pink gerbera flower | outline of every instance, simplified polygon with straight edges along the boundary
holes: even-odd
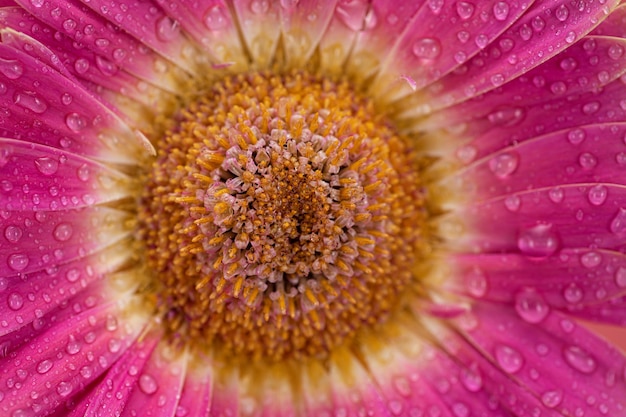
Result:
[[[593,334],[578,320],[625,324],[626,249],[626,7],[617,0],[400,1],[390,0],[210,0],[204,1],[6,0],[0,16],[0,416],[405,416],[416,417],[525,416],[626,416],[626,367],[623,353]]]

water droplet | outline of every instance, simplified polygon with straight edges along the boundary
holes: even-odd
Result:
[[[580,257],[581,264],[587,268],[594,268],[601,264],[602,259],[601,255],[597,252],[593,251],[591,251],[584,254]]]
[[[503,21],[507,19],[509,12],[509,6],[506,2],[502,1],[496,3],[493,7],[493,11],[495,19],[499,21]]]
[[[497,345],[495,352],[496,359],[498,363],[502,368],[505,371],[512,374],[518,372],[522,367],[524,362],[523,358],[519,352],[513,348],[505,345]]]
[[[27,267],[29,263],[29,259],[27,255],[23,254],[16,253],[9,256],[8,261],[8,266],[13,270],[18,272],[23,271]]]
[[[555,253],[559,246],[559,237],[555,230],[553,230],[552,224],[539,224],[529,228],[525,228],[520,231],[517,243],[520,251],[528,256],[537,257],[546,257]]]
[[[483,271],[477,268],[472,268],[474,269],[469,270],[465,276],[465,283],[468,293],[473,296],[478,298],[482,297],[486,294],[488,285],[487,284],[487,279]]]
[[[472,370],[465,368],[463,368],[460,374],[460,379],[462,383],[468,391],[473,392],[477,392],[481,390],[483,385],[482,378],[478,370]]]
[[[412,390],[409,381],[404,377],[400,376],[395,378],[394,377],[393,383],[396,390],[399,394],[405,397],[410,397],[412,393]]]
[[[77,173],[78,178],[82,181],[86,182],[89,178],[90,173],[89,172],[89,168],[85,163],[78,168]]]
[[[14,103],[19,106],[23,108],[27,109],[37,114],[41,114],[45,112],[48,107],[45,101],[37,96],[35,93],[30,92],[26,93],[15,93],[14,98]]]
[[[416,41],[413,45],[412,52],[419,58],[426,60],[433,60],[438,57],[441,53],[441,45],[438,39],[432,38],[421,38]]]
[[[512,212],[514,212],[518,211],[521,205],[521,200],[519,196],[517,195],[510,195],[504,200],[504,204],[507,209]]]
[[[541,398],[542,403],[547,407],[549,408],[553,408],[557,406],[561,403],[563,396],[562,392],[557,390],[553,391],[548,391],[543,394]]]
[[[489,162],[489,168],[496,177],[500,179],[504,179],[508,177],[515,172],[518,166],[519,161],[519,157],[516,153],[512,152],[507,152],[494,156]]]
[[[614,60],[617,60],[621,58],[624,52],[624,50],[622,46],[618,44],[614,44],[609,47],[608,52],[609,57]]]
[[[17,311],[21,309],[24,303],[24,300],[22,296],[18,293],[13,293],[11,294],[10,294],[7,300],[8,307],[12,310]]]
[[[472,17],[473,13],[474,13],[475,7],[472,3],[464,1],[461,1],[457,3],[457,13],[461,19],[466,20]]]
[[[532,289],[524,289],[517,293],[515,300],[515,308],[520,317],[527,322],[532,323],[538,323],[544,320],[550,311],[549,307],[541,295]]]
[[[470,411],[468,407],[464,403],[458,402],[452,405],[452,410],[455,417],[467,417],[470,415]]]
[[[84,58],[80,58],[75,61],[74,66],[75,71],[79,74],[83,74],[87,72],[89,70],[90,64],[88,60]]]
[[[157,20],[156,25],[156,34],[158,38],[162,41],[167,42],[171,41],[177,38],[179,31],[179,23],[167,16],[163,16]]]
[[[46,373],[52,368],[53,364],[54,363],[50,360],[45,359],[38,363],[37,368],[37,372],[41,374],[45,374]]]
[[[600,108],[600,103],[596,101],[592,101],[594,102],[590,102],[583,105],[582,110],[584,114],[589,115],[596,113]]]
[[[577,303],[581,301],[584,295],[582,290],[579,286],[574,283],[570,283],[563,291],[563,295],[566,301],[573,304]]]
[[[611,222],[610,227],[610,231],[618,236],[622,238],[626,236],[626,208],[620,208]]]
[[[575,145],[579,144],[585,139],[586,135],[585,131],[582,129],[574,129],[569,131],[567,135],[567,139],[570,143]]]
[[[153,377],[147,374],[142,374],[139,379],[139,386],[142,392],[146,394],[151,395],[155,393],[158,389],[158,385]]]
[[[478,152],[476,148],[474,146],[470,145],[465,145],[457,149],[456,154],[457,158],[463,162],[463,163],[467,164],[473,161],[475,158]]]
[[[87,118],[77,113],[69,113],[65,118],[65,123],[70,130],[74,132],[79,132],[87,127]]]
[[[35,164],[38,171],[47,176],[55,174],[57,172],[59,164],[57,160],[49,157],[40,157],[35,160]]]
[[[598,206],[602,205],[606,201],[608,193],[608,188],[603,185],[599,184],[590,188],[588,195],[589,202],[593,205]]]
[[[17,226],[13,225],[10,225],[5,228],[4,235],[7,240],[12,243],[15,243],[19,241],[23,234],[22,230]]]
[[[57,387],[57,393],[62,397],[66,397],[70,395],[73,389],[72,385],[68,382],[62,382],[61,381]]]
[[[590,153],[586,152],[583,152],[579,157],[579,163],[582,168],[589,170],[594,168],[597,164],[597,160],[595,156]]]
[[[621,288],[625,288],[626,286],[626,267],[619,267],[616,272],[615,275],[615,280],[617,285]]]
[[[250,4],[250,9],[253,13],[258,15],[267,13],[269,11],[270,5],[269,1],[267,0],[253,0]],[[337,7],[339,8],[339,4]]]
[[[208,29],[214,31],[218,31],[224,29],[228,24],[228,19],[224,10],[220,5],[215,5],[209,8],[204,17],[204,23]]]
[[[583,373],[588,374],[592,373],[596,368],[596,361],[586,352],[578,346],[570,346],[564,350],[564,356],[567,363],[573,368]]]
[[[569,16],[569,12],[568,8],[564,5],[562,5],[556,9],[556,11],[555,15],[558,20],[562,22],[566,21],[567,20]]]
[[[0,72],[9,79],[14,80],[19,78],[23,75],[24,69],[22,63],[16,60],[10,60],[0,58]]]
[[[557,187],[550,190],[549,189],[548,195],[549,199],[554,203],[558,203],[562,202],[564,197],[564,193],[562,189]]]
[[[72,235],[73,231],[73,229],[71,225],[67,223],[59,223],[55,228],[53,234],[56,240],[63,242],[64,242],[70,239]]]

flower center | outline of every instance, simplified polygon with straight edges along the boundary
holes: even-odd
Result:
[[[170,129],[157,144],[158,157],[151,167],[140,206],[139,238],[144,244],[145,263],[152,278],[147,290],[171,339],[229,355],[276,361],[291,357],[324,356],[339,344],[348,343],[361,331],[383,322],[398,304],[404,288],[417,281],[414,267],[423,252],[426,215],[420,181],[420,163],[407,139],[397,134],[384,117],[346,82],[335,82],[308,74],[297,73],[286,75],[247,74],[226,78],[192,100],[173,119]]]

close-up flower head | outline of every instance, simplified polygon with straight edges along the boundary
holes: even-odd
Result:
[[[0,0],[0,417],[515,417],[626,417],[626,0]]]

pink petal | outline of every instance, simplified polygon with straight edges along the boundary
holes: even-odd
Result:
[[[254,63],[260,68],[267,68],[272,61],[278,45],[281,32],[280,19],[280,3],[277,1],[267,1],[259,0],[250,2],[249,0],[233,0],[233,5],[239,22],[245,22],[241,26],[243,38]]]
[[[437,109],[470,99],[477,95],[494,89],[534,68],[563,51],[590,31],[618,5],[619,0],[611,0],[603,4],[589,0],[577,3],[585,13],[573,9],[571,3],[561,0],[547,0],[534,3],[528,10],[495,41],[457,70],[447,75],[427,89],[428,103],[431,109]]]
[[[0,206],[4,210],[60,210],[75,208],[117,200],[132,194],[130,189],[131,179],[117,170],[80,156],[51,147],[10,139],[0,139],[0,172],[4,179],[0,180]]]
[[[174,0],[169,2],[165,10],[167,14],[180,23],[184,30],[209,53],[212,63],[217,65],[224,64],[232,64],[237,69],[247,69],[247,59],[239,36],[236,18],[231,12],[228,2],[221,0],[213,0],[202,2],[187,0]]]
[[[504,2],[493,0],[475,2],[434,2],[420,8],[407,28],[391,47],[392,51],[387,57],[371,90],[377,96],[384,95],[386,100],[411,93],[412,88],[403,88],[400,92],[398,88],[404,84],[396,84],[391,92],[388,87],[404,75],[416,80],[413,89],[420,89],[447,74],[486,47],[496,39],[518,19],[525,14],[530,2]],[[500,46],[505,54],[514,47],[514,41],[509,37],[501,37]]]
[[[283,43],[285,50],[285,59],[289,67],[296,67],[304,65],[312,55],[330,22],[337,2],[337,0],[300,0],[296,2],[285,1],[280,5],[284,6],[280,9],[281,17],[281,23]]]
[[[0,336],[3,336],[31,323],[35,328],[43,325],[39,320],[52,311],[59,308],[66,308],[69,302],[79,310],[79,306],[84,303],[88,308],[100,303],[102,298],[101,285],[92,285],[100,281],[117,268],[128,259],[128,247],[125,254],[121,248],[116,247],[106,251],[57,266],[49,267],[45,270],[26,274],[0,278],[0,308]]]
[[[117,73],[121,68],[135,75],[165,88],[171,88],[175,85],[165,72],[161,73],[155,71],[155,67],[161,67],[167,70],[168,64],[144,45],[133,38],[125,32],[117,30],[105,20],[77,2],[73,0],[64,3],[63,7],[58,7],[55,2],[44,2],[38,8],[29,1],[19,1],[20,6],[44,23],[58,31],[57,37],[63,38],[65,45],[74,41],[84,46],[80,49],[75,48],[65,50],[86,61],[81,61],[81,66],[89,65],[91,59],[105,76],[111,76]],[[13,20],[12,25],[17,31],[21,31],[19,20]],[[42,40],[45,45],[54,46],[49,44]],[[85,55],[80,51],[87,51]]]
[[[138,383],[134,385],[121,416],[171,416],[175,414],[183,386],[186,369],[187,357],[164,343],[153,351],[140,373]]]
[[[604,250],[587,250],[565,249],[556,254],[542,259],[532,258],[517,254],[492,254],[460,255],[453,257],[456,271],[453,278],[447,285],[452,290],[474,298],[507,303],[514,305],[519,315],[531,322],[540,322],[545,318],[551,309],[557,309],[580,317],[620,324],[626,323],[626,310],[622,299],[626,286],[626,256],[622,253]]]
[[[559,411],[565,415],[577,415],[594,416],[623,414],[626,406],[626,386],[622,381],[625,362],[624,356],[608,344],[564,316],[553,311],[541,323],[529,323],[515,314],[512,310],[502,305],[480,302],[473,307],[474,325],[464,327],[461,331],[470,342],[483,352],[491,361],[539,398],[545,407]]]
[[[473,201],[481,201],[503,196],[514,198],[513,194],[538,189],[577,184],[593,185],[610,184],[622,184],[621,175],[626,165],[626,123],[606,123],[608,124],[588,125],[548,134],[524,141],[516,146],[505,148],[476,161],[441,183],[456,183],[459,179],[467,181],[467,187],[471,183],[484,185],[476,190],[473,196]],[[602,188],[594,188],[589,196],[594,206],[602,206],[607,197]]]
[[[19,51],[0,43],[0,87],[4,93],[0,97],[0,105],[7,110],[0,116],[3,123],[0,135],[29,141],[67,150],[77,154],[124,163],[134,163],[137,155],[146,151],[145,144],[117,117],[81,87],[43,63]],[[46,73],[46,88],[38,88],[41,84],[41,73]]]
[[[345,72],[346,61],[353,51],[353,47],[360,32],[370,26],[376,24],[376,17],[368,1],[359,0],[348,2],[338,2],[334,12],[334,14],[319,43],[320,58],[323,71],[333,74]]]
[[[121,321],[125,325],[118,325],[119,312],[115,304],[108,304],[70,317],[57,324],[18,349],[10,351],[6,357],[0,359],[0,382],[3,387],[4,397],[0,404],[0,411],[6,415],[17,415],[21,409],[24,414],[43,414],[53,410],[79,391],[108,369],[136,338],[140,327],[131,327],[126,319]]]
[[[79,259],[122,241],[130,233],[123,223],[128,219],[128,213],[105,207],[89,207],[81,209],[53,212],[6,212],[1,221],[3,237],[3,244],[0,248],[0,278],[44,270],[74,260]]]
[[[608,36],[613,36],[622,38],[626,38],[626,4],[622,4],[609,15],[592,33],[593,35]]]
[[[177,409],[179,414],[186,417],[205,417],[208,410],[211,410],[212,406],[213,376],[213,372],[210,366],[201,366],[192,362],[189,367]]]

